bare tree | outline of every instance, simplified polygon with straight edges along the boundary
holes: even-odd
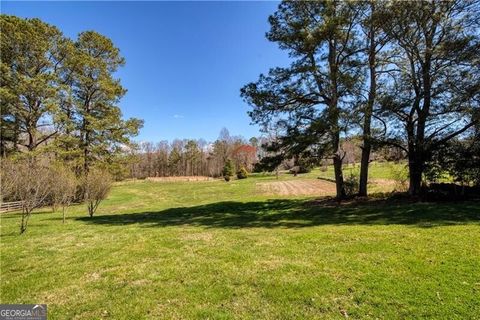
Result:
[[[15,170],[14,166],[14,162],[6,158],[1,160],[0,165],[0,201],[4,201],[6,199],[10,199],[14,198],[15,194],[15,183],[16,179],[14,174]]]
[[[50,194],[51,171],[44,159],[29,157],[29,158],[17,160],[2,168],[2,182],[6,181],[7,191],[9,196],[17,200],[22,201],[22,218],[20,228],[20,233],[24,233],[27,229],[29,219],[34,209],[40,207],[45,204]],[[1,192],[4,192],[3,187]]]
[[[57,165],[51,166],[52,174],[51,176],[52,180],[50,185],[51,191],[52,204],[55,209],[58,205],[62,207],[62,220],[65,224],[66,212],[68,208],[74,200],[78,184],[77,180],[73,172],[64,166],[59,164],[55,164]]]
[[[89,216],[92,218],[102,200],[106,198],[112,186],[112,179],[110,175],[106,171],[94,168],[83,178],[83,182],[82,187],[83,187],[84,199],[87,203]]]

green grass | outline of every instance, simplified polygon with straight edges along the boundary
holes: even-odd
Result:
[[[265,196],[256,191],[255,182],[276,181],[271,176],[256,176],[245,180],[229,182],[159,183],[138,182],[118,184],[93,218],[88,218],[85,206],[71,207],[65,226],[61,221],[61,214],[44,210],[33,215],[27,233],[19,236],[19,215],[4,213],[1,217],[1,303],[48,303],[49,319],[123,319],[164,318],[232,319],[343,318],[345,313],[351,318],[411,319],[416,318],[461,319],[478,319],[480,312],[480,203],[450,204],[377,202],[336,205],[330,201],[313,202],[309,199]],[[293,179],[290,175],[280,179]]]
[[[407,172],[406,168],[407,164],[402,162],[397,163],[389,162],[371,162],[369,166],[369,179],[396,179],[396,172],[400,176],[407,176]],[[317,168],[307,175],[313,177],[320,177],[330,179],[334,179],[334,170],[332,165],[326,167],[326,170],[323,171]],[[348,165],[344,165],[343,172],[344,170],[344,176],[348,176],[351,174],[359,175],[360,169],[360,164],[352,164]]]

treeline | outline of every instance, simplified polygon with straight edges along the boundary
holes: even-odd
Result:
[[[125,62],[118,48],[106,37],[93,31],[86,31],[79,34],[75,41],[66,37],[55,27],[36,19],[22,19],[14,16],[0,15],[1,65],[1,132],[0,153],[2,157],[18,155],[31,156],[47,153],[49,157],[67,164],[79,175],[86,174],[93,164],[111,165],[130,142],[130,137],[135,136],[142,125],[142,121],[138,119],[123,120],[118,103],[126,91],[114,74]]]
[[[195,140],[190,139],[182,140],[175,140],[170,143],[167,141],[161,141],[157,143],[147,142],[140,143],[131,149],[131,158],[129,166],[130,177],[137,178],[179,176],[201,176],[218,177],[223,176],[223,169],[228,160],[231,160],[235,170],[245,167],[248,171],[252,172],[254,164],[257,162],[257,146],[258,142],[256,138],[252,138],[247,142],[243,137],[237,136],[230,136],[228,130],[224,128],[220,133],[219,138],[213,142],[207,142],[203,139]]]
[[[447,173],[466,184],[479,183],[480,144],[480,80],[479,1],[385,1],[283,1],[269,19],[270,29],[266,37],[288,53],[292,60],[291,66],[273,68],[255,82],[248,84],[241,89],[241,95],[253,108],[249,116],[273,137],[269,146],[269,156],[262,161],[265,167],[274,168],[281,160],[294,158],[304,163],[316,163],[326,158],[331,159],[334,167],[337,198],[346,197],[343,169],[346,153],[342,148],[342,141],[353,135],[361,136],[361,164],[358,195],[367,196],[368,167],[372,151],[383,146],[399,148],[408,160],[409,180],[409,193],[415,196],[420,195],[425,177]]]

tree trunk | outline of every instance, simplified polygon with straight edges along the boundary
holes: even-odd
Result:
[[[370,140],[369,142],[364,136],[364,141],[362,150],[361,159],[360,175],[359,184],[359,190],[358,195],[361,196],[367,196],[368,173],[369,167],[371,148]]]
[[[340,138],[339,115],[340,114],[338,104],[338,70],[339,68],[337,58],[337,43],[336,39],[332,39],[329,41],[328,62],[330,74],[330,84],[331,96],[328,105],[329,122],[332,141],[332,149],[335,153],[333,156],[333,160],[335,176],[336,190],[336,195],[337,199],[343,199],[346,195],[344,184],[342,166],[343,159],[340,155]],[[333,9],[336,10],[336,4],[333,2]]]
[[[84,156],[84,164],[83,162],[84,175],[88,174],[89,169],[89,165],[88,156],[89,158],[88,143],[89,135],[87,131],[85,135],[84,150],[83,149]]]
[[[376,56],[375,33],[375,27],[373,24],[373,17],[375,10],[375,3],[371,1],[371,12],[372,18],[368,35],[369,41],[368,53],[369,55],[369,69],[370,83],[368,100],[365,107],[363,133],[363,145],[361,157],[360,177],[359,184],[359,196],[367,196],[368,176],[371,148],[371,121],[376,94]]]
[[[410,155],[409,156],[409,195],[413,196],[417,196],[420,195],[421,184],[422,180],[423,168],[421,160],[419,159],[418,158],[416,154],[412,154]]]
[[[23,234],[26,230],[25,217],[25,213],[22,213],[22,217],[20,229],[20,234]]]
[[[341,157],[337,154],[333,156],[334,171],[335,175],[336,191],[336,195],[337,199],[341,199],[345,198],[346,194],[344,186],[343,174],[342,169],[342,161]]]
[[[88,209],[90,218],[92,218],[94,214],[93,202],[92,204],[91,200],[88,205]]]
[[[27,147],[29,152],[31,152],[35,150],[35,145],[36,145],[35,141],[35,137],[34,133],[30,130],[28,132],[28,147]]]
[[[31,213],[31,211],[26,210],[28,209],[23,208],[22,211],[22,217],[20,229],[20,234],[22,234],[27,230],[28,220],[29,217]]]

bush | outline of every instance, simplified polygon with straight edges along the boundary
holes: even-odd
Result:
[[[396,164],[390,164],[389,167],[391,174],[392,177],[395,182],[395,191],[400,192],[406,192],[408,189],[408,169],[406,165],[399,164],[395,165]]]
[[[232,161],[229,159],[228,159],[225,164],[222,173],[224,178],[226,182],[230,181],[230,177],[233,176],[234,172],[234,169]]]
[[[91,169],[88,173],[83,179],[82,186],[82,190],[84,195],[84,199],[87,203],[89,216],[92,218],[102,200],[106,198],[111,188],[112,184],[112,179],[109,173],[106,171],[98,169]]]
[[[351,172],[349,176],[344,180],[344,184],[345,192],[347,196],[351,196],[357,193],[359,188],[359,178],[358,174]]]
[[[248,173],[244,166],[242,166],[237,172],[237,178],[240,179],[246,179],[248,177]]]
[[[295,166],[290,169],[289,172],[290,174],[294,174],[296,176],[298,174],[307,173],[311,172],[311,169],[312,168],[300,165],[299,166]]]

